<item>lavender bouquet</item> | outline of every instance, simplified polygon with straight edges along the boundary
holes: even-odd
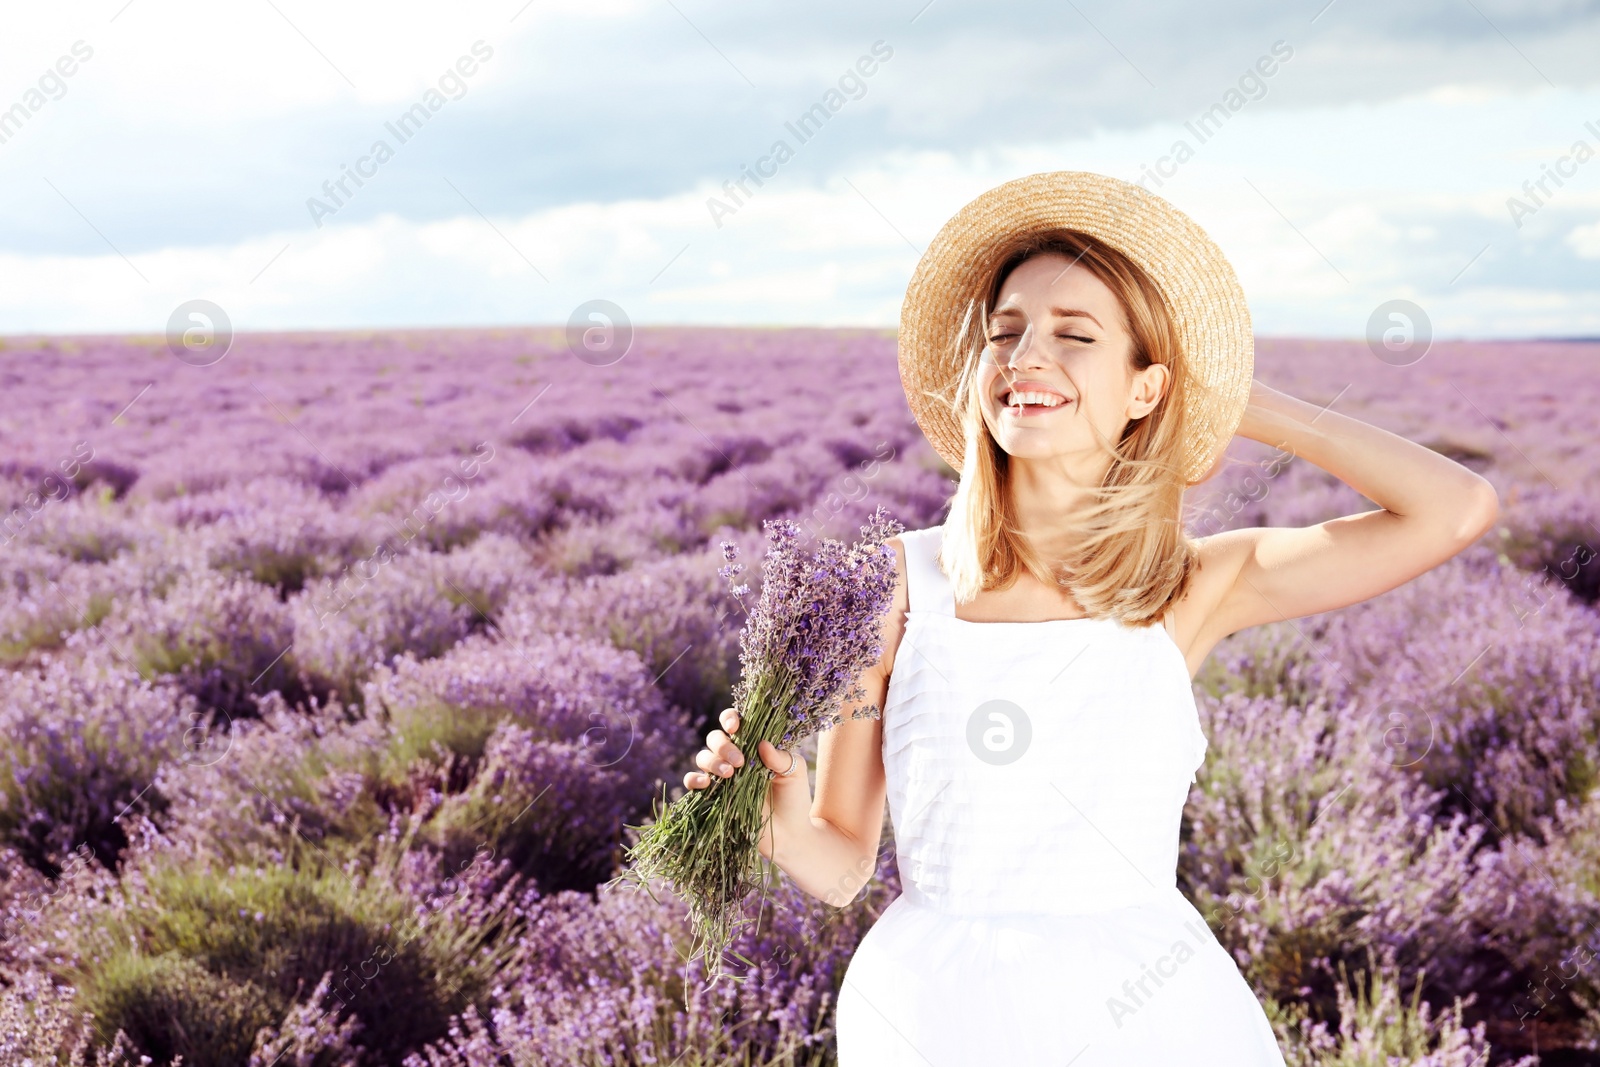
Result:
[[[763,813],[772,774],[756,755],[761,739],[789,753],[808,737],[841,722],[840,708],[866,696],[856,677],[881,655],[880,620],[893,598],[896,554],[884,542],[903,530],[880,506],[861,529],[864,539],[852,546],[827,538],[811,556],[798,549],[798,524],[786,518],[764,522],[770,545],[763,564],[760,600],[740,633],[741,676],[731,691],[740,726],[732,740],[748,758],[729,778],[714,776],[708,787],[689,791],[656,814],[627,850],[627,867],[620,876],[648,888],[650,878],[664,877],[688,906],[693,934],[689,961],[705,955],[710,983],[725,975],[722,958],[745,920],[741,905],[752,889],[765,889],[758,844],[764,830]],[[732,580],[744,566],[734,562],[738,547],[724,540],[722,578]],[[877,718],[882,710],[869,703],[857,709],[850,718]],[[750,587],[738,584],[730,591],[742,602]]]

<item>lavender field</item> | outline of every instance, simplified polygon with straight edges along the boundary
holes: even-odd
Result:
[[[625,831],[680,782],[737,676],[740,608],[716,573],[730,539],[758,582],[765,519],[789,515],[810,535],[850,538],[879,504],[909,529],[938,524],[955,482],[910,420],[887,331],[642,329],[625,359],[600,368],[574,357],[559,329],[241,335],[220,363],[191,367],[155,336],[0,339],[0,955],[0,1066],[102,1063],[240,1067],[831,1064],[834,998],[855,945],[899,889],[888,827],[874,882],[842,910],[804,896],[778,875],[772,901],[740,944],[745,980],[705,989],[679,902],[613,887]],[[1600,1063],[1600,438],[1600,343],[1440,343],[1411,367],[1384,364],[1364,344],[1261,339],[1255,374],[1266,384],[1425,443],[1487,476],[1501,491],[1500,526],[1450,562],[1367,604],[1243,632],[1221,643],[1195,682],[1210,749],[1186,810],[1179,880],[1263,1000],[1295,1067]],[[1194,535],[1247,525],[1304,525],[1376,506],[1303,461],[1236,440],[1221,471],[1187,495]]]

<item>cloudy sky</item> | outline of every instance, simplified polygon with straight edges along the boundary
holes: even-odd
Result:
[[[0,67],[0,333],[162,331],[175,306],[198,297],[219,303],[240,329],[564,323],[580,303],[610,299],[638,323],[893,325],[917,256],[949,216],[984,189],[1035,170],[1087,169],[1146,184],[1202,223],[1237,267],[1260,335],[1361,337],[1376,306],[1403,297],[1421,305],[1439,337],[1596,336],[1600,323],[1600,0],[1228,0],[1206,5],[1095,0],[1000,4],[961,0],[735,5],[699,0],[513,0],[455,5],[274,0],[87,0],[8,13]],[[798,120],[817,104],[828,119],[803,129]]]

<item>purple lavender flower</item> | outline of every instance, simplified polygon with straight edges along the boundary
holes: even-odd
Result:
[[[742,674],[732,693],[742,721],[734,743],[753,754],[762,739],[787,749],[840,721],[838,708],[865,695],[855,679],[880,656],[880,621],[893,595],[896,555],[884,542],[902,530],[880,507],[862,530],[863,540],[852,546],[829,540],[812,555],[798,549],[798,525],[789,519],[766,522],[770,545],[764,562],[761,597],[740,635]],[[627,854],[633,867],[621,877],[647,887],[651,877],[664,876],[689,901],[696,944],[691,959],[706,954],[713,982],[724,973],[723,954],[741,923],[738,911],[749,892],[766,884],[758,879],[761,812],[771,777],[759,761],[750,760],[732,776],[677,799],[642,833]],[[876,717],[881,710],[871,705],[858,708],[853,717]]]

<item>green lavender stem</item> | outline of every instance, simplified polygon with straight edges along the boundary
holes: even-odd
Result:
[[[665,878],[688,905],[692,931],[690,960],[705,956],[708,984],[732,975],[724,969],[724,957],[741,924],[742,903],[752,890],[765,888],[760,857],[761,812],[771,781],[758,753],[758,741],[780,742],[794,695],[794,678],[763,675],[750,688],[747,707],[739,708],[740,728],[731,737],[746,759],[729,777],[713,776],[709,787],[690,791],[666,807],[652,824],[641,828],[638,842],[628,850],[629,877],[643,883],[654,877]]]

